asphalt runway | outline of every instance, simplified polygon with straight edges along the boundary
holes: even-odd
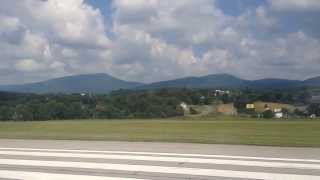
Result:
[[[70,180],[74,179],[79,180],[158,180],[162,179],[175,180],[202,180],[206,179],[231,180],[263,179],[274,180],[320,180],[320,148],[297,148],[225,145],[186,144],[182,143],[120,142],[88,141],[69,141],[47,140],[14,140],[2,139],[0,142],[0,180]]]

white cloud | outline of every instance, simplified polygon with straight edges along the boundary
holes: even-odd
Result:
[[[0,16],[0,33],[10,32],[18,30],[18,29],[20,25],[19,19],[14,17],[6,16]]]
[[[320,54],[316,53],[320,46],[319,41],[302,32],[281,34],[281,38],[272,34],[273,29],[278,25],[277,17],[271,16],[268,7],[261,6],[256,9],[245,12],[238,17],[227,16],[221,10],[217,8],[212,0],[190,1],[162,1],[132,1],[128,4],[115,1],[114,6],[116,10],[114,22],[115,24],[114,31],[119,38],[117,44],[124,47],[120,52],[114,51],[113,54],[121,54],[112,58],[114,62],[126,65],[140,63],[145,69],[141,78],[141,69],[137,75],[137,79],[151,80],[167,79],[184,76],[227,72],[252,79],[269,77],[298,78],[305,77],[309,73],[317,74],[306,69],[314,67],[317,63],[315,59],[320,58]],[[142,44],[138,34],[147,37]],[[299,73],[294,73],[289,70],[295,68]],[[130,42],[122,39],[125,37],[131,38]],[[304,38],[298,38],[298,34],[303,35]],[[166,66],[163,71],[157,69]],[[132,18],[134,11],[136,18]],[[294,2],[287,4],[293,6]],[[309,53],[313,54],[311,59]],[[154,56],[154,52],[159,52]],[[298,5],[307,3],[299,3]]]
[[[30,10],[29,15],[35,21],[30,23],[30,25],[33,25],[40,29],[44,32],[51,33],[51,38],[56,38],[55,41],[62,41],[59,43],[63,43],[75,45],[92,47],[98,46],[98,47],[102,46],[103,47],[108,45],[109,41],[105,34],[105,28],[102,17],[99,11],[94,9],[90,6],[86,5],[83,0],[67,0],[63,1],[57,0],[52,0],[44,2],[31,0],[31,2],[26,5],[26,8]]]
[[[272,6],[275,10],[282,11],[305,11],[316,10],[320,10],[320,1],[318,0],[268,0],[270,1]]]
[[[112,29],[106,25],[100,11],[92,7],[83,0],[51,0],[47,1],[33,0],[2,0],[0,4],[0,47],[1,63],[0,67],[2,72],[11,72],[6,79],[12,79],[11,83],[34,81],[60,76],[72,74],[104,72],[129,80],[149,82],[187,76],[200,75],[215,73],[228,73],[252,79],[269,77],[294,78],[303,78],[309,76],[316,75],[320,66],[320,40],[307,33],[302,29],[287,31],[281,30],[282,20],[274,10],[309,10],[317,8],[318,1],[270,0],[271,6],[262,5],[256,8],[247,10],[238,16],[229,16],[216,6],[215,0],[113,0]],[[107,35],[107,30],[113,34],[111,40]],[[8,81],[0,78],[0,83]],[[19,77],[22,72],[24,78]]]
[[[44,67],[43,65],[32,59],[21,59],[23,60],[18,60],[15,65],[16,69],[20,71],[25,71],[30,72],[42,70]]]
[[[36,0],[27,0],[23,1],[17,0],[5,0],[0,2],[0,51],[2,68],[3,67],[10,71],[15,71],[19,75],[19,71],[30,74],[23,77],[27,79],[17,78],[12,72],[12,77],[7,77],[14,83],[43,80],[43,78],[50,78],[56,76],[81,73],[86,71],[83,65],[90,62],[96,66],[96,69],[102,71],[98,63],[102,59],[95,59],[90,54],[92,50],[98,49],[105,50],[110,46],[110,41],[106,34],[106,27],[102,16],[99,10],[93,8],[82,0],[67,0],[63,1],[57,0],[44,1]],[[31,74],[38,74],[36,77]]]

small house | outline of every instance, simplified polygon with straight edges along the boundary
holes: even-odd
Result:
[[[311,120],[312,119],[315,119],[317,117],[315,116],[317,115],[314,114],[310,115]]]
[[[282,108],[274,108],[274,113],[281,113],[282,112]]]
[[[189,109],[188,105],[184,102],[182,102],[181,104],[180,102],[180,106],[185,112],[189,111]]]
[[[276,112],[274,115],[275,118],[279,119],[284,118],[284,113],[282,112]]]
[[[183,102],[182,101],[179,105],[182,109],[183,110],[183,114],[185,115],[189,115],[190,114],[192,109],[187,103]]]
[[[230,93],[230,92],[228,89],[227,91],[221,90],[215,90],[214,95],[215,96],[221,96],[226,94],[229,95]]]
[[[253,104],[246,104],[246,109],[252,110],[255,109],[255,105]]]

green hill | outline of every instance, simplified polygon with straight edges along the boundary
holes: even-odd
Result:
[[[37,83],[33,83],[20,85],[4,86],[0,86],[1,91],[7,91],[29,93],[82,93],[86,92],[95,93],[106,93],[114,90],[123,89],[130,89],[142,85],[141,83],[124,81],[113,77],[109,75],[105,74],[91,74],[87,75],[81,75],[71,76],[59,78]]]

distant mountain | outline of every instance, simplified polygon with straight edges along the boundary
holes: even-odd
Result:
[[[42,82],[19,85],[5,86],[0,86],[0,91],[32,93],[80,93],[84,92],[99,93],[107,93],[114,90],[125,89],[143,90],[167,88],[210,88],[233,89],[249,88],[260,89],[278,89],[295,88],[309,86],[320,87],[320,77],[311,78],[304,81],[295,80],[277,79],[246,80],[227,74],[216,74],[198,77],[189,77],[166,81],[157,82],[149,84],[141,84],[143,83],[125,81],[118,79],[106,74],[90,74],[86,75],[80,75],[64,77],[50,80]]]
[[[224,89],[233,88],[243,88],[264,89],[277,89],[296,88],[306,86],[320,86],[320,77],[309,79],[305,81],[294,80],[280,79],[271,79],[249,80],[241,79],[231,75],[227,74],[216,74],[212,75],[198,77],[191,77],[178,79],[153,83],[138,87],[138,89],[149,89],[172,88],[226,88]]]
[[[248,87],[259,89],[272,88],[276,89],[293,88],[301,87],[303,85],[302,82],[303,81],[295,80],[277,79],[260,79],[262,80],[258,80],[248,81],[247,86]]]
[[[107,93],[114,90],[123,89],[130,89],[139,86],[144,85],[141,83],[124,81],[113,77],[107,74],[101,74],[93,74],[83,75],[69,76],[50,80],[42,82],[19,85],[0,86],[0,90],[3,91],[19,92],[28,93],[81,93],[85,92],[98,93]]]
[[[320,87],[320,76],[312,78],[305,80],[304,83],[303,81],[304,85],[309,86],[315,86]]]
[[[151,89],[170,88],[234,88],[245,87],[247,83],[247,80],[244,80],[231,75],[225,74],[213,74],[215,75],[211,75],[199,77],[190,77],[173,80],[158,82],[138,87],[138,89]]]

